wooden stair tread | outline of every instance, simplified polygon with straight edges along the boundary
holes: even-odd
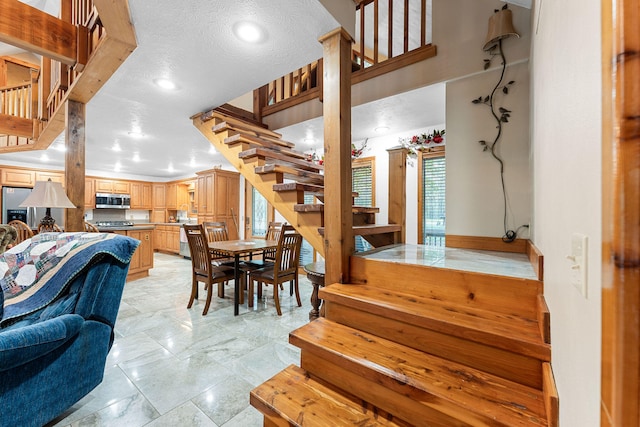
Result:
[[[401,229],[401,225],[397,224],[368,224],[370,225],[357,226],[353,226],[353,234],[363,236],[368,235],[372,235],[386,233],[390,233],[399,232]],[[321,235],[324,235],[324,227],[320,227],[318,230]]]
[[[224,118],[223,121],[216,124],[211,128],[214,133],[218,133],[226,131],[233,131],[241,133],[248,133],[257,136],[267,136],[278,139],[281,138],[281,135],[268,129],[246,123],[239,120],[228,118]]]
[[[436,411],[468,422],[472,425],[530,426],[546,426],[543,392],[448,360],[446,360],[405,346],[325,319],[320,318],[290,333],[290,342],[302,349],[303,363],[307,352],[318,360],[357,375],[360,383],[352,385],[354,393],[366,400],[367,396],[361,394],[370,385],[379,385],[396,394],[383,399],[404,399],[422,405],[425,412]],[[305,369],[322,378],[322,372],[315,372],[313,367],[302,364]],[[370,401],[374,405],[383,406],[383,402]]]
[[[255,167],[255,174],[282,173],[285,178],[300,181],[317,184],[324,184],[324,175],[309,171],[303,170],[288,166],[279,164],[268,164],[270,165],[259,166]]]
[[[297,191],[301,191],[312,194],[324,194],[324,186],[308,184],[301,183],[295,182],[287,182],[289,183],[273,184],[273,190],[277,192]]]
[[[320,203],[316,204],[298,204],[294,205],[294,211],[299,212],[324,212],[324,204]],[[352,212],[355,213],[368,214],[372,214],[379,213],[380,208],[375,207],[357,206],[352,206]]]
[[[338,303],[410,324],[521,354],[544,361],[550,361],[550,345],[543,341],[537,321],[516,316],[465,306],[434,298],[422,297],[386,289],[364,285],[334,284],[320,290],[320,298],[326,301]]]
[[[289,156],[285,152],[272,150],[264,147],[256,147],[243,151],[238,154],[238,157],[242,159],[260,158],[265,159],[271,159],[290,164],[300,169],[316,172],[324,170],[323,165],[317,165],[309,161],[295,157]]]
[[[404,422],[396,423],[379,416],[376,412],[363,408],[362,402],[355,402],[347,398],[338,392],[309,377],[305,371],[298,367],[291,365],[251,391],[250,396],[250,404],[266,415],[276,415],[295,426],[315,427],[336,426],[406,426]]]
[[[268,138],[242,133],[238,133],[224,139],[225,144],[230,145],[243,142],[253,144],[264,146],[271,148],[276,147],[291,148],[295,147],[295,143],[288,142],[280,139],[272,138]]]

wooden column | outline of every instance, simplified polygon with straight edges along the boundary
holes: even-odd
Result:
[[[389,173],[388,204],[388,220],[389,224],[399,224],[403,227],[396,237],[395,241],[399,243],[406,243],[406,167],[407,149],[400,147],[395,147],[387,150],[389,154]]]
[[[602,188],[602,348],[601,391],[601,426],[640,426],[640,176],[640,128],[637,121],[640,116],[640,55],[640,34],[637,30],[640,20],[640,0],[608,0],[602,2],[603,107]]]
[[[354,250],[352,207],[351,133],[351,45],[353,41],[347,32],[340,27],[323,36],[319,40],[323,45],[323,96],[325,176],[324,240],[325,256],[325,284],[349,282],[349,259]]]
[[[65,143],[66,147],[65,160],[65,190],[69,199],[77,207],[74,209],[65,209],[65,231],[84,231],[84,209],[85,173],[85,104],[74,101],[68,100],[65,105],[65,115],[66,119],[65,134]]]

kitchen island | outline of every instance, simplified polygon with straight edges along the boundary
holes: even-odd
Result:
[[[149,271],[153,266],[153,257],[154,241],[153,237],[156,226],[153,224],[136,224],[130,225],[117,224],[113,225],[97,225],[100,232],[110,232],[128,236],[138,240],[141,242],[134,254],[131,260],[128,274],[127,281],[135,280],[149,275]]]

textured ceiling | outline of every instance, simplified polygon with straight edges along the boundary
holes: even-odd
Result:
[[[135,176],[165,179],[192,175],[196,171],[227,163],[223,157],[210,151],[210,145],[193,126],[189,117],[196,113],[221,105],[322,56],[322,48],[316,39],[339,25],[317,0],[241,0],[231,1],[191,0],[187,3],[170,0],[129,0],[132,18],[138,41],[138,47],[87,106],[87,132],[86,166],[89,173],[100,173],[107,176]],[[444,123],[444,91],[441,86],[441,98],[412,92],[353,109],[353,140],[372,136],[358,129],[373,119],[395,124],[389,133],[429,126],[432,117],[439,117],[437,123]],[[28,163],[35,167],[58,168],[64,166],[64,154],[54,149],[55,143],[46,153],[49,161],[41,162],[42,152],[3,154],[0,159],[4,163]],[[262,27],[268,37],[261,43],[253,45],[242,42],[233,35],[232,26],[239,21],[253,21]],[[311,129],[321,138],[322,120],[318,119],[282,130],[285,137],[296,144],[303,140],[297,136]],[[25,2],[54,14],[59,0],[31,0]],[[178,86],[174,91],[159,89],[152,81],[158,78],[168,78]],[[442,99],[431,114],[415,114],[416,109],[427,112],[424,99]],[[134,138],[129,133],[135,131],[142,132],[142,138]],[[0,46],[0,55],[8,54],[7,49]],[[114,145],[120,146],[120,151],[113,151]]]

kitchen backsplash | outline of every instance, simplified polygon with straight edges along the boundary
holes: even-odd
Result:
[[[149,223],[149,210],[140,210],[130,209],[126,210],[118,209],[87,209],[85,212],[85,220],[90,222],[105,221],[131,221],[135,223]]]

